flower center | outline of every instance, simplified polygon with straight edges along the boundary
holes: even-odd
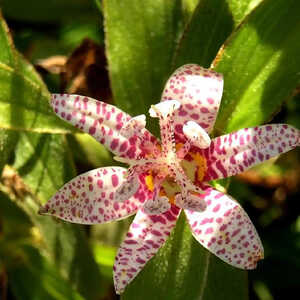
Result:
[[[153,199],[147,201],[144,208],[149,213],[155,214],[167,210],[172,203],[184,208],[191,205],[199,210],[203,210],[204,204],[200,200],[199,196],[202,192],[198,185],[202,180],[205,174],[207,168],[205,158],[199,153],[189,152],[191,145],[193,144],[201,148],[209,146],[210,140],[208,136],[199,125],[193,122],[187,122],[184,131],[187,138],[185,144],[175,144],[173,123],[175,111],[179,108],[180,103],[174,100],[169,100],[152,106],[149,112],[151,116],[159,118],[161,133],[161,147],[153,146],[155,149],[143,158],[134,160],[121,157],[114,157],[118,161],[130,164],[127,177],[127,182],[117,189],[123,192],[126,191],[132,195],[137,189],[132,186],[140,174],[146,174],[145,179],[145,184],[149,191],[153,192]],[[117,191],[117,196],[116,200],[121,201]],[[136,117],[135,120],[141,119],[141,117]],[[131,127],[127,123],[126,128]]]

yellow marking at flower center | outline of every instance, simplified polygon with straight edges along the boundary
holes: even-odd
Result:
[[[152,172],[150,174],[145,177],[145,182],[148,189],[149,189],[152,193],[154,189],[154,186]]]
[[[202,181],[207,170],[207,166],[206,159],[198,152],[189,152],[188,154],[193,160],[181,159],[180,164],[184,171],[187,176],[193,183]],[[176,183],[174,178],[168,176],[169,171],[167,166],[168,164],[168,160],[170,160],[170,163],[176,160],[176,153],[171,153],[170,156],[164,159],[167,160],[165,168],[162,166],[159,170],[155,170],[162,175],[163,173],[166,177],[161,184],[160,193],[159,191],[160,196],[166,196],[170,204],[175,204],[175,195],[181,192],[181,189],[177,183]],[[145,179],[145,183],[149,191],[153,192],[154,188],[155,174],[154,176],[151,170],[148,175],[146,175]],[[176,152],[180,150],[184,145],[181,143],[176,143]]]
[[[170,178],[166,178],[162,184],[161,187],[159,194],[161,196],[166,196],[171,204],[175,204],[175,193],[180,191],[176,183],[172,181],[173,182],[170,182]],[[145,182],[148,189],[152,192],[154,191],[154,187],[152,171],[150,174],[145,177]]]
[[[197,152],[195,153],[190,153],[190,154],[194,160],[195,164],[196,162],[197,170],[197,177],[198,181],[202,181],[207,170],[207,166],[206,159],[201,155]]]
[[[184,159],[181,161],[181,165],[189,179],[194,183],[196,181],[200,182],[203,181],[204,176],[207,170],[207,165],[206,160],[201,154],[197,152],[195,153],[189,152],[188,155],[192,156],[192,160],[188,160]]]
[[[175,194],[173,195],[167,195],[167,194],[164,188],[162,187],[160,190],[159,195],[162,196],[166,196],[168,199],[169,203],[175,205]]]
[[[185,145],[182,143],[176,143],[176,146],[175,144],[176,151],[178,151]]]
[[[175,205],[175,196],[170,196],[172,197],[168,197],[169,201],[169,203]]]

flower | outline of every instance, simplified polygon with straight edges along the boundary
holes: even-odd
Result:
[[[236,132],[217,137],[211,140],[208,134],[212,129],[217,115],[223,88],[223,75],[196,65],[184,65],[173,74],[167,83],[160,103],[150,107],[150,116],[160,119],[161,141],[159,141],[145,129],[145,116],[141,115],[133,118],[114,106],[85,97],[74,95],[53,95],[51,103],[57,115],[89,134],[113,152],[116,160],[128,164],[130,169],[119,167],[108,167],[96,169],[80,175],[63,186],[40,210],[40,214],[49,214],[70,222],[85,224],[103,223],[121,219],[130,215],[137,213],[126,237],[119,249],[114,266],[114,280],[117,293],[121,293],[164,243],[175,225],[181,210],[183,208],[194,237],[202,245],[221,259],[237,268],[250,269],[255,268],[258,260],[263,258],[263,248],[257,232],[246,213],[234,199],[211,187],[206,183],[211,180],[223,178],[237,174],[280,153],[285,152],[299,145],[299,130],[284,124],[266,125],[258,127],[241,129]]]

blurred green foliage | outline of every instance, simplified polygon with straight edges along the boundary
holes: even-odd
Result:
[[[0,199],[0,299],[92,299],[118,299],[112,290],[112,266],[116,250],[130,222],[126,220],[111,224],[84,227],[37,215],[38,207],[75,175],[92,168],[115,164],[107,150],[93,140],[57,118],[48,105],[50,93],[63,91],[62,82],[67,62],[79,46],[86,37],[105,47],[107,63],[101,62],[107,70],[113,99],[106,99],[133,115],[145,113],[151,104],[158,102],[166,80],[176,67],[186,63],[197,63],[207,67],[211,66],[224,75],[225,81],[224,95],[214,134],[219,135],[242,127],[256,125],[270,121],[289,123],[300,129],[299,81],[300,49],[300,4],[298,0],[173,0],[121,0],[71,0],[31,1],[2,0],[0,22],[0,169],[2,173]],[[249,291],[246,272],[228,266],[212,255],[195,242],[182,215],[169,240],[127,289],[122,299],[248,299],[284,299],[287,294],[299,294],[300,248],[299,191],[300,172],[299,151],[294,151],[263,166],[259,166],[231,182],[228,192],[241,202],[255,224],[265,246],[266,258],[255,271],[249,273]],[[56,60],[49,68],[48,59],[60,55],[62,60]],[[157,133],[157,125],[148,121],[150,131]],[[90,80],[85,69],[77,78],[84,76],[86,81]],[[227,181],[217,183],[227,188]],[[103,81],[94,78],[98,85]]]

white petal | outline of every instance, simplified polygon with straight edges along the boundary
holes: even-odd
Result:
[[[143,114],[132,118],[126,122],[122,128],[121,127],[120,134],[123,136],[128,138],[136,134],[141,134],[141,132],[144,128],[145,130],[146,122],[146,116]]]

